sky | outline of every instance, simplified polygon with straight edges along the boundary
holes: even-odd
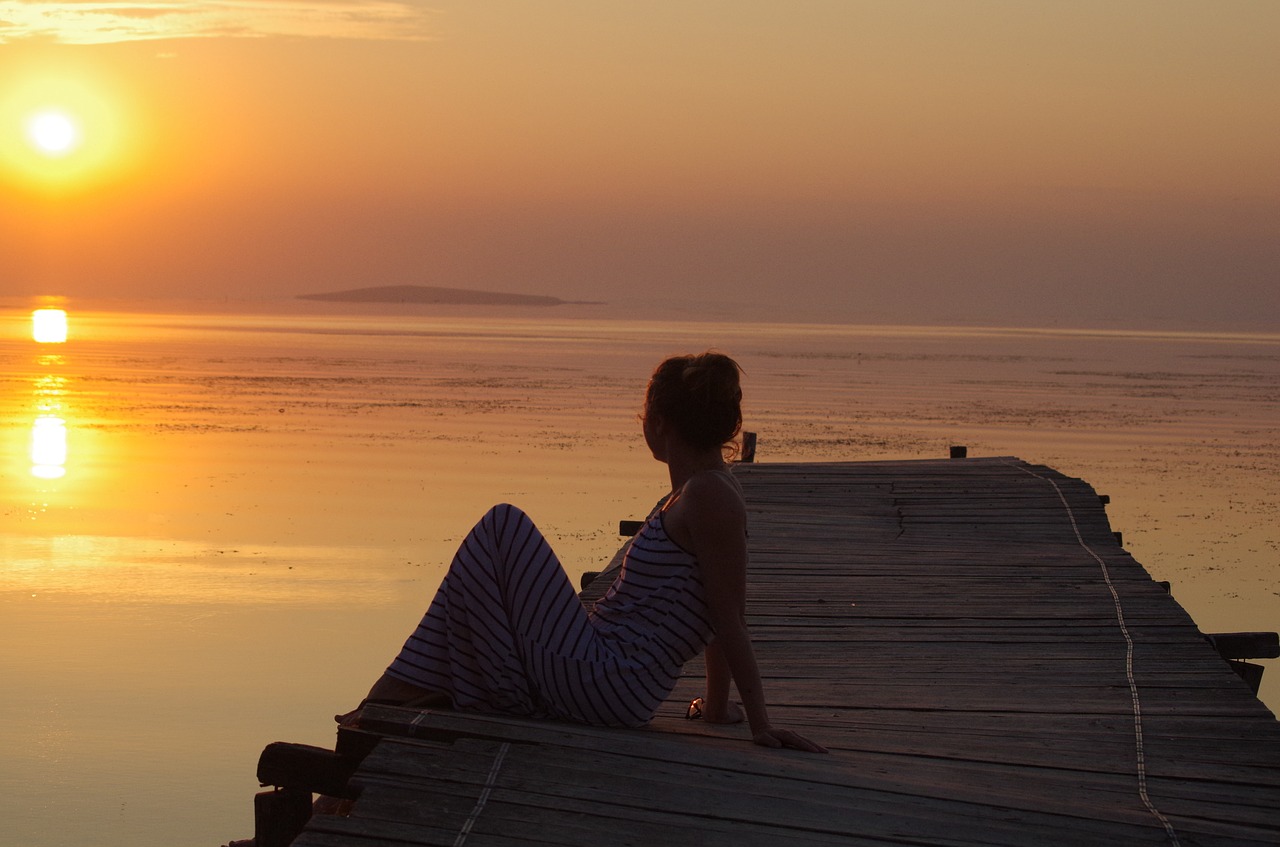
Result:
[[[494,0],[422,3],[405,0],[96,0],[52,2],[0,0],[0,296],[271,298],[376,285],[434,285],[679,307],[750,302],[781,316],[854,322],[964,322],[1280,330],[1280,6],[1272,0],[1208,3],[1179,0],[795,0],[791,2]]]

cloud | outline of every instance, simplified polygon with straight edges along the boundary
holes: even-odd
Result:
[[[132,2],[100,0],[49,2],[42,0],[0,0],[0,44],[30,38],[65,44],[97,44],[168,39],[233,37],[238,38],[284,37],[389,40],[427,40],[433,38],[433,11],[413,2],[390,0],[201,0],[136,0]]]

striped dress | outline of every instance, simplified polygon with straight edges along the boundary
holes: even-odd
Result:
[[[490,510],[464,539],[426,614],[387,670],[387,675],[426,689],[449,693],[458,709],[567,720],[607,726],[640,726],[648,722],[674,686],[684,663],[698,654],[712,637],[705,592],[694,556],[677,545],[664,531],[662,510],[655,512],[628,546],[618,578],[588,615],[552,549],[525,513],[506,503]]]

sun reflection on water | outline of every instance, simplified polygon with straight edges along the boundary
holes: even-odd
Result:
[[[67,474],[68,444],[68,428],[63,406],[67,391],[67,378],[55,372],[47,372],[33,379],[34,406],[37,414],[32,425],[30,443],[31,476],[44,480],[60,479]],[[61,309],[38,309],[32,312],[32,340],[38,343],[66,343],[68,322],[66,311]],[[64,364],[64,357],[59,354],[41,354],[35,361],[42,370],[61,368]]]
[[[32,339],[39,343],[65,343],[67,339],[68,324],[66,311],[59,309],[38,309],[32,312]]]
[[[67,427],[64,419],[50,415],[41,415],[35,419],[32,430],[30,455],[32,463],[31,474],[39,479],[57,479],[66,475],[67,447]]]
[[[66,378],[60,375],[48,374],[34,379],[34,393],[36,397],[36,408],[42,412],[52,412],[62,409],[62,399],[66,392]],[[39,364],[44,367],[60,363],[61,357],[42,357]],[[45,361],[49,358],[55,358],[60,361],[54,362]]]

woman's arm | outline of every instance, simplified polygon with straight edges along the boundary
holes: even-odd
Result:
[[[723,724],[740,723],[745,717],[739,705],[729,699],[729,692],[732,675],[727,662],[718,643],[713,639],[707,646],[705,651],[706,677],[706,687],[702,705],[702,717],[709,722]]]
[[[724,677],[725,670],[735,683],[756,744],[772,747],[791,747],[812,752],[825,752],[824,748],[790,731],[773,727],[768,716],[760,674],[745,619],[747,549],[745,507],[739,493],[719,475],[707,475],[707,478],[691,480],[684,493],[681,516],[702,572],[715,639],[708,655],[708,693],[719,699],[722,691],[727,705],[728,681]],[[710,707],[719,708],[719,702],[711,702]]]

